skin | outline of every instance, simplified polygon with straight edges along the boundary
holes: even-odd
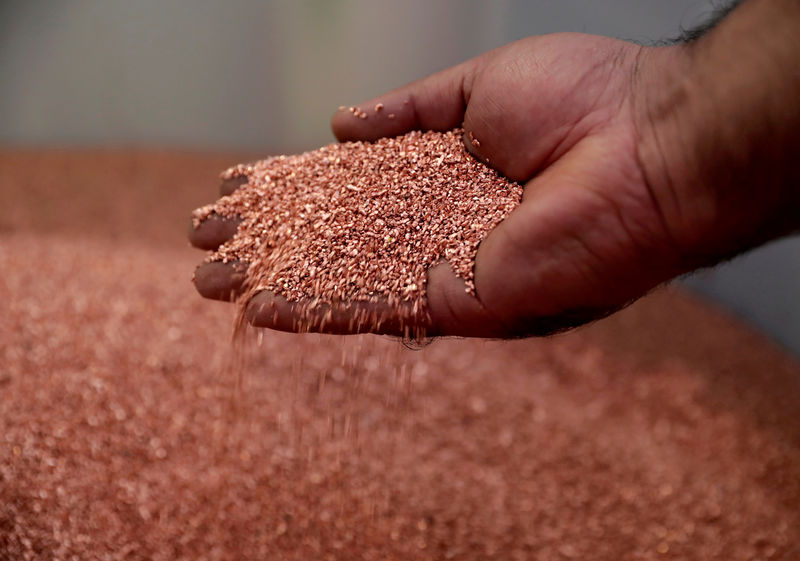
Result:
[[[716,262],[800,227],[797,170],[800,121],[800,3],[795,0],[752,0],[745,2],[710,33],[688,44],[665,47],[644,47],[627,42],[584,34],[555,34],[521,40],[358,105],[365,109],[382,102],[384,110],[363,120],[341,110],[332,119],[332,130],[339,140],[372,140],[417,129],[446,131],[464,124],[466,147],[482,161],[525,186],[523,203],[480,244],[475,267],[476,298],[465,293],[463,284],[444,263],[429,271],[428,297],[430,316],[421,326],[427,334],[496,337],[515,337],[553,333],[611,313],[679,274]],[[246,317],[255,325],[293,331],[302,306],[262,291],[249,301]],[[380,301],[367,305],[387,319],[381,326],[354,324],[352,310],[335,308],[332,320],[318,330],[342,333],[369,331],[397,334],[402,328],[395,312]],[[196,287],[206,297],[229,299],[237,294],[242,275],[229,267],[206,265],[197,271]],[[233,234],[236,225],[214,218],[190,233],[192,244],[205,249],[213,248]],[[225,184],[223,195],[237,186]]]

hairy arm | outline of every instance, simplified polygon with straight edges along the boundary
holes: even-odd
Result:
[[[715,8],[710,16],[705,21],[698,25],[689,29],[684,30],[680,36],[668,42],[670,44],[689,43],[698,40],[712,30],[734,10],[741,4],[741,0],[733,0],[731,1],[722,3]]]
[[[643,51],[640,67],[637,103],[637,128],[640,132],[639,152],[645,175],[683,253],[687,268],[713,263],[800,227],[800,16],[800,3],[796,0],[748,0],[702,36],[692,33],[686,45]]]

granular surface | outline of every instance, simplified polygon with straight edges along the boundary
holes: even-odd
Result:
[[[508,181],[470,155],[463,146],[461,129],[445,133],[416,131],[396,138],[387,138],[372,142],[335,143],[297,156],[281,156],[231,168],[223,174],[223,179],[246,177],[246,184],[213,205],[201,208],[194,214],[197,222],[213,214],[242,220],[236,234],[210,257],[211,261],[237,261],[249,263],[248,282],[252,290],[269,290],[291,301],[354,302],[380,297],[390,301],[414,301],[423,309],[427,270],[439,260],[445,259],[473,292],[473,270],[478,243],[521,202],[522,186]]]
[[[415,353],[388,339],[263,332],[244,361],[248,374],[238,389],[228,369],[232,315],[229,305],[201,300],[186,278],[198,255],[181,244],[181,227],[168,234],[155,222],[165,216],[179,225],[188,199],[212,196],[197,192],[197,174],[217,170],[219,159],[105,154],[9,156],[0,153],[0,172],[9,185],[30,182],[31,169],[40,180],[19,191],[7,215],[12,226],[0,232],[0,299],[5,305],[0,331],[0,550],[1,560],[403,560],[594,560],[599,561],[800,559],[800,365],[757,335],[680,293],[664,290],[593,326],[554,338],[506,342],[441,340]],[[125,205],[138,220],[114,242],[106,238],[120,223],[92,220],[94,205],[109,202],[141,176],[170,178],[153,195],[126,196]],[[44,192],[60,194],[77,222],[42,233],[13,218]],[[82,220],[91,221],[90,237],[80,235]],[[173,182],[183,168],[191,180]]]

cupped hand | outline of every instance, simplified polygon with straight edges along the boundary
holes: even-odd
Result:
[[[639,77],[643,64],[653,64],[648,49],[627,42],[581,34],[558,34],[521,40],[358,105],[369,117],[362,120],[345,108],[333,115],[332,128],[338,140],[368,140],[397,135],[416,129],[445,131],[464,125],[466,146],[477,157],[507,177],[525,184],[523,203],[480,244],[475,267],[476,297],[470,295],[445,262],[430,270],[427,295],[429,316],[424,326],[428,334],[503,337],[545,334],[577,325],[614,311],[686,269],[682,246],[693,226],[675,192],[648,180],[652,174],[643,145],[647,124],[640,107],[650,85]],[[254,325],[290,330],[297,329],[298,306],[270,293],[260,293],[248,303],[248,318]],[[329,319],[321,330],[336,332],[374,331],[396,333],[403,327],[392,309],[379,302],[358,305],[378,309],[384,319],[380,326],[353,323],[353,308],[325,309]],[[198,269],[195,282],[201,295],[229,300],[241,288],[241,269],[211,263]],[[236,222],[215,218],[202,224],[189,235],[194,246],[211,249],[233,234]],[[223,195],[236,186],[224,185]]]

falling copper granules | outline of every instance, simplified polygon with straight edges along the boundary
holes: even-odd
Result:
[[[263,331],[261,346],[254,346],[245,387],[236,395],[224,366],[229,348],[230,305],[200,299],[186,281],[198,255],[182,245],[182,218],[200,179],[220,165],[207,157],[102,153],[0,156],[0,185],[16,187],[6,215],[13,227],[0,230],[0,301],[4,305],[0,333],[0,561],[239,561],[243,560],[400,561],[445,560],[470,561],[729,561],[800,560],[800,366],[796,360],[731,319],[676,291],[657,292],[603,322],[555,338],[506,342],[443,339],[415,353],[381,337],[301,335]],[[74,224],[44,234],[20,221],[44,192],[69,203]],[[132,219],[124,232],[117,217],[93,218],[98,204],[110,203],[123,190]],[[132,189],[144,176],[156,183],[150,191]],[[171,235],[163,226],[164,216],[176,227]]]
[[[444,259],[465,282],[468,291],[474,291],[473,268],[479,242],[521,202],[522,188],[470,156],[463,145],[461,129],[445,133],[416,132],[372,143],[356,142],[329,145],[300,155],[275,157],[252,164],[234,166],[223,174],[223,179],[245,176],[248,182],[231,195],[195,212],[196,224],[213,213],[230,218],[239,217],[242,221],[236,235],[208,258],[212,261],[239,261],[249,263],[248,276],[251,290],[268,290],[294,301],[355,302],[380,297],[392,302],[405,301],[424,305],[427,268]]]

